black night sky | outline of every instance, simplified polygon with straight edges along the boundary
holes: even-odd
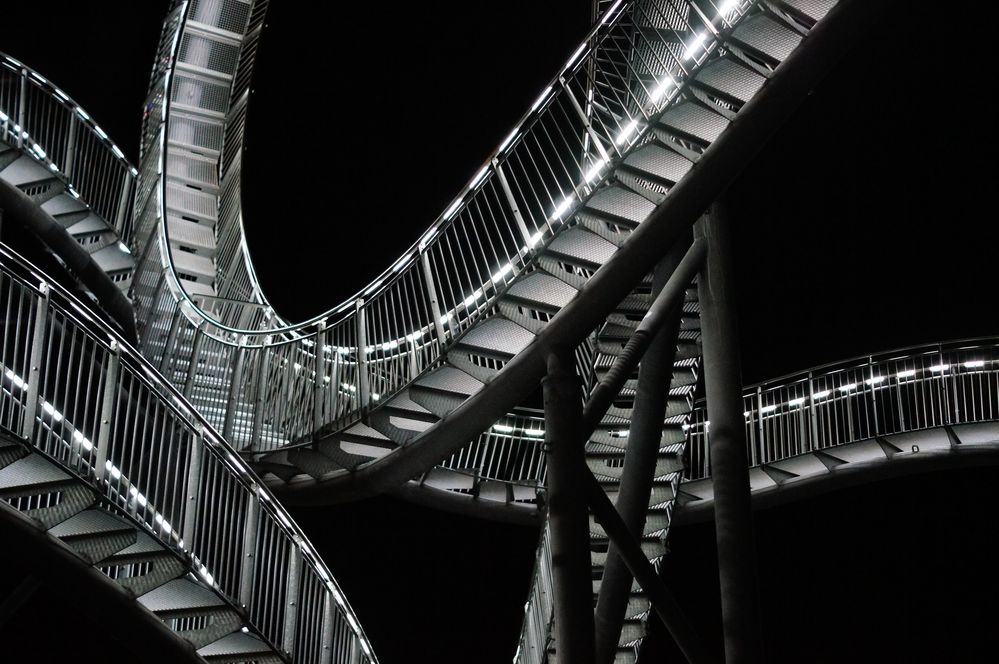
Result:
[[[907,345],[999,333],[996,260],[999,230],[993,215],[995,115],[990,103],[993,17],[894,1],[873,31],[858,35],[852,52],[825,80],[729,190],[736,230],[744,381],[750,383],[825,362]],[[248,239],[265,290],[278,310],[292,320],[317,313],[348,297],[393,261],[447,205],[538,94],[590,25],[588,0],[448,2],[396,7],[359,3],[272,3],[250,106],[245,198]],[[994,562],[997,473],[989,468],[914,477],[824,496],[759,515],[758,533],[767,638],[773,661],[994,661],[997,575]],[[294,512],[344,588],[383,662],[509,662],[514,652],[533,562],[535,531],[429,511],[385,497],[356,504]],[[0,19],[0,49],[41,72],[80,102],[135,161],[142,104],[165,2],[8,2]],[[675,530],[665,573],[705,633],[716,637],[718,625],[711,526]]]

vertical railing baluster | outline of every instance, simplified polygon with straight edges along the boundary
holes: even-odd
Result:
[[[128,168],[123,168],[121,188],[118,205],[114,221],[114,231],[121,237],[128,211],[130,198],[130,187],[131,175]]]
[[[192,335],[192,351],[189,363],[188,371],[182,393],[185,398],[190,401],[192,398],[195,380],[197,374],[199,369],[203,342],[206,335],[201,329],[200,325],[194,329]]]
[[[815,389],[813,372],[809,371],[807,380],[809,396],[808,397],[809,423],[810,439],[805,451],[812,451],[820,448],[818,437],[817,406],[815,399]]]
[[[185,548],[189,551],[193,551],[198,516],[202,465],[205,442],[203,428],[199,425],[197,430],[191,438],[191,445],[184,491],[185,505],[182,529],[182,537]]]
[[[433,319],[433,323],[441,351],[442,351],[446,344],[446,335],[438,299],[437,290],[429,259],[429,254],[423,249],[420,250],[421,265],[424,277],[424,281],[431,308],[431,315]]]
[[[519,229],[528,248],[531,249],[531,235],[527,227],[508,181],[504,172],[498,159],[493,159],[493,167],[496,173],[502,191],[511,209],[512,214]]]
[[[108,480],[109,450],[111,442],[111,424],[119,390],[120,354],[120,348],[117,342],[111,339],[101,401],[101,407],[95,457],[95,475],[100,480]]]
[[[314,440],[317,433],[324,424],[323,411],[323,392],[325,376],[325,358],[324,353],[326,325],[326,320],[319,322],[316,335],[315,356],[315,372],[313,390],[313,407],[312,436]]]
[[[16,140],[18,149],[23,148],[24,142],[23,138],[26,131],[25,127],[26,121],[26,109],[28,77],[28,73],[25,68],[21,68],[20,73],[20,94],[18,108],[17,122],[18,128]]]
[[[359,297],[356,301],[356,313],[355,317],[357,348],[358,381],[357,390],[359,407],[362,411],[366,411],[370,402],[370,386],[368,372],[368,358],[367,329],[364,305],[364,300]]]
[[[322,662],[332,662],[333,637],[335,612],[336,608],[335,599],[332,592],[324,584],[323,589],[324,602],[321,629],[320,651]]]
[[[255,369],[255,393],[253,422],[249,448],[255,450],[260,448],[263,422],[263,413],[265,406],[265,384],[267,380],[266,369],[270,351],[269,347],[271,340],[270,335],[264,337],[264,343],[258,354],[257,365]]]
[[[256,550],[258,531],[258,519],[259,499],[255,492],[251,492],[248,498],[247,509],[242,542],[242,557],[243,563],[240,570],[239,602],[249,611],[252,600],[253,584],[256,565]]]
[[[49,316],[50,289],[47,283],[41,282],[38,287],[40,297],[35,300],[35,313],[29,361],[27,380],[27,390],[24,417],[22,424],[22,435],[29,443],[33,443],[36,418],[40,396],[41,365],[45,348],[44,347]]]
[[[236,412],[238,408],[238,396],[242,389],[242,380],[243,368],[246,352],[245,346],[247,339],[246,335],[241,335],[233,353],[234,357],[232,373],[230,381],[223,423],[223,438],[231,443]]]
[[[64,162],[62,166],[62,171],[67,180],[71,181],[75,170],[76,138],[77,121],[76,114],[71,111],[69,115],[69,124],[66,141],[66,148]]]
[[[289,655],[293,655],[298,612],[298,606],[300,597],[300,575],[299,571],[301,560],[301,551],[296,540],[291,540],[290,545],[290,550],[288,558],[288,566],[285,586],[286,590],[284,624],[283,628],[282,647]]]
[[[757,439],[756,443],[751,447],[750,466],[756,466],[756,465],[776,460],[779,456],[772,451],[768,454],[766,450],[766,444],[764,434],[763,413],[762,389],[759,385],[756,389],[756,410],[757,428],[756,426]]]

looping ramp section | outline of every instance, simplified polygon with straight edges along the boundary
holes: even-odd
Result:
[[[649,305],[648,274],[667,246],[677,240],[809,87],[819,65],[782,66],[802,46],[828,7],[820,2],[613,2],[528,112],[418,242],[355,297],[312,321],[291,325],[272,314],[254,280],[242,235],[238,177],[247,88],[264,5],[228,2],[178,4],[166,25],[151,93],[136,223],[145,243],[134,289],[144,352],[259,470],[272,485],[296,500],[344,500],[397,487],[416,477],[412,490],[449,490],[484,504],[528,512],[536,507],[526,458],[499,464],[457,452],[464,445],[483,447],[481,436],[522,401],[539,379],[539,360],[549,343],[580,343],[578,370],[592,382]],[[680,337],[683,378],[675,395],[677,414],[689,406],[699,353],[695,302],[689,302],[690,326]],[[628,412],[619,412],[603,428],[601,445],[628,428]],[[822,62],[821,47],[811,46],[815,62]]]

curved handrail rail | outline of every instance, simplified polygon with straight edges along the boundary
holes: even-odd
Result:
[[[658,21],[665,26],[657,37],[647,32],[638,36],[658,78],[644,81],[625,64],[623,73],[597,61],[601,48],[615,49],[609,37],[627,29],[633,12],[653,11],[636,2],[615,2],[530,109],[448,208],[401,258],[355,297],[306,322],[290,325],[270,315],[263,304],[251,304],[233,314],[250,318],[256,327],[234,326],[205,310],[177,276],[166,223],[159,223],[151,242],[153,259],[145,269],[165,272],[165,279],[140,300],[142,324],[158,338],[146,350],[159,360],[167,354],[166,328],[178,319],[226,355],[278,356],[285,367],[287,383],[299,380],[291,372],[322,363],[310,348],[343,355],[343,361],[371,389],[335,390],[332,420],[343,418],[400,389],[444,355],[444,349],[474,325],[547,244],[631,147],[641,144],[651,130],[651,120],[677,99],[687,80],[719,48],[721,32],[732,27],[756,2],[691,3],[691,14]],[[592,82],[634,75],[638,83],[622,92],[598,92]],[[176,45],[185,25],[187,5],[179,2],[168,58],[175,68],[178,55]],[[151,161],[144,161],[143,171],[162,174],[168,148],[148,151]],[[158,214],[149,216],[151,225],[166,217],[163,201],[169,196],[165,178],[159,177],[154,184],[160,191]],[[660,52],[669,44],[687,44],[682,53]],[[170,104],[164,104],[162,126],[170,127]],[[226,205],[238,205],[238,192],[227,192]],[[172,82],[168,80],[161,97],[170,98]],[[312,433],[303,428],[298,437]]]
[[[42,75],[14,58],[0,52],[0,132],[49,168],[53,175],[62,180],[70,194],[83,202],[109,224],[126,247],[132,236],[132,204],[138,172],[108,135],[76,101]]]
[[[0,338],[4,380],[12,389],[0,392],[0,413],[4,427],[20,433],[28,442],[90,482],[91,487],[138,522],[165,547],[189,561],[200,577],[233,605],[244,605],[256,629],[275,646],[317,660],[333,638],[333,620],[344,623],[370,663],[375,661],[371,647],[340,588],[311,543],[283,507],[207,421],[142,356],[70,294],[5,245],[0,245],[0,291],[8,306],[7,324],[20,333]]]

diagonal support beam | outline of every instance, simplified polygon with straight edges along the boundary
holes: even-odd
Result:
[[[706,244],[702,241],[695,240],[678,264],[620,354],[602,380],[593,390],[583,410],[584,433],[587,438],[591,435],[651,344],[656,334],[675,311],[681,307],[688,286],[700,270],[706,255]]]
[[[633,538],[640,539],[645,525],[654,479],[676,352],[682,312],[673,307],[668,320],[654,336],[640,363],[637,388],[625,455],[625,461],[615,504],[624,524]],[[595,624],[597,659],[598,664],[611,664],[614,659],[628,603],[633,576],[618,553],[616,544],[611,542],[604,567],[594,620]],[[689,236],[685,241],[675,244],[656,268],[653,278],[653,290],[657,297],[682,260],[690,243]]]
[[[621,558],[648,597],[654,610],[690,664],[700,664],[713,661],[709,656],[701,640],[687,620],[677,602],[646,558],[640,546],[630,533],[614,506],[588,468],[583,475],[587,500],[589,506],[611,540],[618,549]]]

